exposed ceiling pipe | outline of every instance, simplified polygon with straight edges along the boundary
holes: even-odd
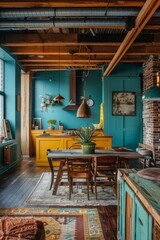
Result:
[[[35,20],[37,21],[33,20],[34,21],[26,20],[21,20],[15,21],[17,20],[11,21],[7,20],[5,21],[1,21],[0,24],[0,28],[12,28],[10,29],[17,28],[40,28],[53,27],[53,20]]]
[[[54,22],[52,19],[46,20],[11,20],[1,21],[0,24],[0,28],[11,28],[9,29],[18,28],[45,28],[45,30],[47,26],[49,28],[52,27],[67,27],[71,28],[78,27],[89,27],[98,26],[105,27],[109,26],[116,27],[125,27],[126,24],[125,19],[112,19],[106,18],[104,19],[54,19]]]
[[[28,9],[24,8],[6,9],[1,8],[3,9],[0,9],[0,18],[15,18],[34,17],[114,17],[137,16],[140,10],[139,8],[125,8],[121,9],[119,8],[111,8],[107,9],[107,15],[106,12],[106,8],[40,8]]]
[[[103,19],[90,18],[88,19],[55,19],[54,24],[55,27],[88,27],[97,27],[95,26],[104,27],[110,26],[115,27],[125,27],[126,21],[125,23],[125,19],[111,19],[107,18]]]
[[[140,10],[139,8],[111,8],[107,9],[107,15],[106,12],[106,8],[68,8],[70,9],[64,8],[47,8],[21,9],[23,8],[17,9],[18,8],[10,9],[11,8],[5,9],[1,8],[0,11],[0,18],[18,18],[33,17],[37,18],[44,17],[125,17],[130,16],[136,17],[138,14]],[[160,10],[158,9],[153,16],[156,17],[160,17]]]

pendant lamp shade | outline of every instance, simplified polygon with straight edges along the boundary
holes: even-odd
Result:
[[[54,101],[59,103],[63,101],[65,98],[59,94],[54,98]]]
[[[86,98],[84,98],[82,102],[77,111],[77,117],[80,118],[90,118],[91,116],[91,112],[90,108],[87,104]]]
[[[160,75],[158,71],[157,74],[157,85],[155,86],[153,86],[145,91],[143,95],[142,100],[156,101],[160,101]]]
[[[154,86],[145,91],[143,96],[142,99],[145,100],[156,101],[160,101],[160,87],[156,86]]]

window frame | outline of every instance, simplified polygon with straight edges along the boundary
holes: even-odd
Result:
[[[5,78],[4,76],[5,72],[5,68],[4,70],[5,63],[3,59],[0,59],[0,65],[1,65],[2,62],[2,67],[0,66],[0,83],[2,79],[3,83],[3,90],[0,89],[0,96],[4,97],[3,98],[3,104],[2,115],[2,119],[0,119],[1,122],[0,123],[1,128],[0,129],[0,135],[3,135],[4,134],[3,129],[3,124],[2,122],[4,121],[2,121],[5,117]],[[1,68],[2,70],[2,77],[1,74]],[[1,103],[0,106],[1,108]]]

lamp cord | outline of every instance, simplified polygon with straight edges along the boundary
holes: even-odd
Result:
[[[60,45],[59,48],[59,85],[58,87],[59,91],[59,95],[60,93]]]
[[[84,98],[86,98],[86,77],[84,80]]]

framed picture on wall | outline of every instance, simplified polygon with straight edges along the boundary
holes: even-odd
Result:
[[[33,118],[33,125],[32,125],[34,129],[39,130],[37,129],[41,129],[41,118]]]
[[[12,139],[12,136],[10,124],[9,120],[5,119],[3,119],[4,134],[4,137],[8,139]]]
[[[133,92],[112,92],[112,115],[117,116],[132,116],[136,114],[136,100],[135,93]]]

